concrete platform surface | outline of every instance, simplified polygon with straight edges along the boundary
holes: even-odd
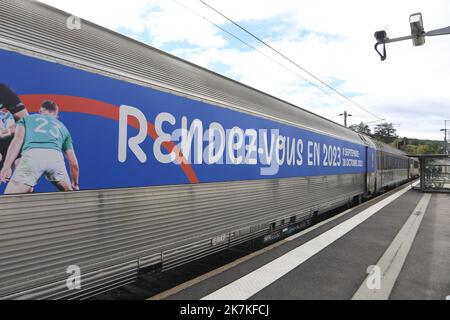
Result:
[[[233,263],[207,275],[176,287],[150,299],[255,299],[259,300],[280,299],[446,299],[450,294],[450,194],[425,194],[408,186],[404,186],[358,206],[320,224],[284,240],[269,249],[263,249],[247,258]]]

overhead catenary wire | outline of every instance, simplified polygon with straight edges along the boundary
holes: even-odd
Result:
[[[276,53],[307,74],[323,85],[325,86],[341,97],[378,119],[382,118],[368,110],[359,104],[355,102],[328,84],[294,61],[254,34],[230,18],[229,18],[213,7],[204,1],[202,0],[197,0],[200,2],[240,29]],[[329,93],[320,88],[324,92],[330,95]],[[311,84],[311,81],[306,80]]]
[[[190,8],[176,0],[173,0],[175,3],[191,13],[203,19],[223,32],[259,53],[260,54],[271,61],[304,81],[317,89],[321,90],[324,93],[337,101],[342,104],[347,105],[342,101],[341,101],[318,85],[310,81],[296,72],[277,61],[249,43],[235,35],[219,25],[215,23],[203,15]],[[348,106],[355,111],[357,111],[352,106]]]
[[[382,118],[384,119],[374,120],[376,121],[364,122],[364,124],[367,124],[365,125],[370,124],[372,125],[374,123],[386,120],[387,119]]]
[[[287,67],[266,54],[254,46],[238,37],[224,28],[215,23],[203,15],[202,15],[176,0],[172,0],[177,4],[185,9],[203,19],[223,32],[227,34],[240,42],[245,45],[249,47],[273,62],[274,63],[306,82],[320,90],[324,93],[333,98],[336,98],[319,86],[310,81],[296,72],[292,70]],[[342,101],[336,100],[342,103]]]
[[[267,55],[252,45],[236,36],[227,30],[215,23],[211,21],[211,20],[195,11],[176,0],[172,0],[176,3],[187,10],[205,20],[214,26],[235,39],[247,46],[251,48],[265,57],[269,59],[286,70],[294,74],[299,77],[306,82],[310,83],[307,79],[296,73]]]

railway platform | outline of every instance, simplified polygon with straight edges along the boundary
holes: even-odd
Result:
[[[260,300],[281,299],[434,299],[450,299],[450,193],[425,193],[413,189],[411,185],[406,185],[371,200],[251,254],[220,268],[151,297],[152,300],[165,299],[214,300],[250,299]]]

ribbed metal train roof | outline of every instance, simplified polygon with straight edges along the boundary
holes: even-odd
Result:
[[[297,126],[304,127],[359,143],[366,143],[358,135],[349,129],[287,102],[188,62],[120,34],[84,20],[80,30],[69,30],[65,24],[70,14],[36,1],[16,0],[1,0],[0,21],[0,43],[21,48],[25,53],[40,54],[45,58],[72,65],[88,70],[141,84],[171,91],[183,95],[187,95],[214,103],[282,121]]]
[[[377,149],[378,149],[384,152],[390,153],[395,155],[406,156],[406,153],[387,144],[377,141],[374,140],[377,147]]]

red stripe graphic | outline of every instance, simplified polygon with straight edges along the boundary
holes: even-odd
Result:
[[[29,112],[37,112],[43,100],[51,100],[58,104],[61,111],[87,114],[99,116],[119,121],[119,107],[114,105],[99,101],[80,97],[60,95],[55,95],[51,94],[47,95],[39,94],[34,94],[30,95],[20,95],[20,98],[27,108]],[[200,183],[191,165],[187,163],[187,161],[180,151],[173,142],[166,142],[161,145],[169,152],[174,151],[180,164],[181,168],[191,183]],[[154,140],[158,138],[154,125],[150,122],[147,122],[148,126],[147,134]],[[137,129],[139,128],[139,122],[133,117],[129,119],[129,125]]]

